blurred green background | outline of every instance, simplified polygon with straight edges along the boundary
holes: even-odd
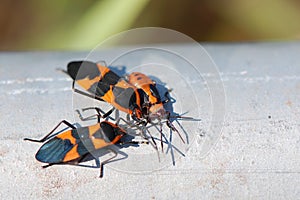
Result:
[[[300,36],[300,1],[296,0],[190,0],[186,1],[166,0],[162,1],[154,0],[88,0],[84,1],[64,0],[54,0],[50,1],[42,0],[0,0],[0,50],[89,50],[108,37],[116,33],[132,28],[150,26],[170,28],[181,32],[200,42],[233,42],[249,41],[298,40]]]

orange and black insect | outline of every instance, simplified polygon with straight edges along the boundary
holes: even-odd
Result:
[[[156,120],[160,121],[162,120],[166,120],[167,126],[174,131],[176,131],[180,137],[183,142],[184,143],[185,143],[182,137],[179,132],[172,123],[171,124],[170,118],[181,118],[192,119],[189,117],[185,117],[177,115],[175,116],[170,116],[170,112],[165,110],[164,105],[164,104],[169,102],[170,100],[168,96],[169,91],[165,93],[166,100],[162,101],[159,93],[156,87],[156,83],[150,78],[146,75],[140,72],[133,72],[125,77],[127,78],[127,79],[129,83],[140,89],[142,89],[147,96],[147,100],[143,101],[146,102],[142,105],[144,113],[143,112],[143,117],[147,119],[147,122],[152,122]]]
[[[142,114],[143,114],[141,105],[143,105],[145,100],[145,95],[143,90],[137,88],[130,84],[125,80],[112,71],[107,67],[99,63],[95,63],[88,61],[74,61],[69,63],[67,67],[67,71],[61,70],[66,73],[73,79],[73,83],[72,88],[74,91],[83,95],[91,97],[101,101],[104,101],[111,104],[115,108],[126,113],[131,115],[134,120],[139,121],[143,118]],[[88,92],[83,91],[75,88],[75,82]]]
[[[39,140],[26,138],[24,140],[41,143],[45,142],[38,151],[35,156],[37,160],[44,163],[49,163],[44,168],[52,165],[59,164],[77,164],[84,160],[88,156],[94,151],[102,149],[114,153],[114,155],[106,160],[101,162],[100,167],[100,179],[103,175],[103,165],[107,163],[113,159],[117,156],[117,152],[112,148],[110,148],[112,145],[120,143],[121,138],[126,135],[126,131],[118,126],[119,125],[106,121],[100,122],[100,115],[98,111],[98,123],[94,125],[90,126],[77,128],[70,123],[64,120],[59,123],[52,131],[43,138]],[[54,131],[62,124],[64,124],[71,128],[71,129],[54,136]]]
[[[164,107],[163,109],[163,104],[169,102],[169,98],[167,96],[168,92],[165,94],[166,100],[162,102],[161,99],[160,95],[156,87],[156,83],[154,81],[144,74],[139,72],[134,72],[126,76],[127,79],[129,83],[133,85],[137,88],[142,89],[147,96],[147,97],[142,106],[144,108],[146,107],[148,109],[145,109],[148,113],[149,117],[149,121],[153,121],[153,119],[161,117],[160,114],[164,116],[166,113]]]
[[[143,90],[147,96],[147,101],[145,102],[143,106],[149,107],[149,112],[153,113],[156,111],[154,107],[152,106],[157,105],[158,109],[159,108],[161,107],[163,103],[162,104],[161,98],[158,91],[156,87],[156,83],[154,81],[144,74],[139,72],[134,72],[126,76],[127,79],[129,83],[135,86],[135,87]]]

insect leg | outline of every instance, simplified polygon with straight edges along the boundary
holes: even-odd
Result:
[[[47,168],[55,164],[51,163],[43,166],[41,167],[43,168]]]
[[[102,118],[105,118],[109,116],[115,109],[114,106],[112,109],[105,113],[104,112],[104,110],[103,112],[100,108],[96,107],[94,109],[96,110],[99,116],[101,116],[101,113],[103,113],[105,114],[102,115]]]
[[[76,129],[76,127],[67,121],[66,120],[62,120],[58,125],[54,127],[54,129],[49,132],[51,133],[49,133],[41,139],[39,140],[27,138],[25,138],[23,139],[29,141],[34,142],[39,142],[41,143],[47,140],[59,126],[63,123],[68,126],[72,129]]]
[[[74,83],[72,86],[72,90],[75,92],[88,97],[101,101],[105,101],[99,97],[92,94],[87,93],[82,91],[75,88],[74,87]]]
[[[160,120],[159,123],[160,127],[159,129],[156,125],[158,124],[152,123],[150,124],[153,126],[158,130],[160,134],[160,138],[162,151],[163,153],[163,139],[162,124]]]
[[[176,132],[179,136],[183,143],[185,144],[185,142],[180,133],[179,132],[171,122],[169,119],[165,122],[167,122],[167,125],[171,130]]]
[[[121,120],[125,123],[130,127],[133,127],[139,130],[143,133],[144,133],[142,129],[137,125],[133,123],[131,123],[120,117],[119,117],[117,121],[116,122],[117,126]],[[145,138],[145,135],[143,134],[140,135]],[[146,128],[145,129],[148,131],[146,127],[145,127],[145,125],[142,126]],[[154,140],[153,138],[153,142],[156,144]],[[152,137],[151,134],[150,136]]]
[[[132,144],[149,144],[149,141],[128,141],[120,143],[121,145]]]
[[[109,148],[108,150],[113,153],[115,154],[111,157],[102,162],[101,161],[100,168],[100,176],[98,177],[102,178],[103,176],[103,168],[104,164],[106,164],[117,156],[118,153],[114,150]]]
[[[141,133],[140,134],[141,136],[149,141],[149,138],[143,133],[145,133],[144,129],[145,131],[146,130],[150,137],[152,141],[152,142],[149,143],[153,146],[152,147],[157,151],[159,161],[160,161],[160,157],[159,156],[157,144],[154,139],[154,138],[149,131],[146,126],[146,124],[141,125],[143,126],[144,130],[141,128],[137,125],[136,124],[132,124],[128,122],[124,119],[123,118],[119,118],[116,123],[117,124],[118,124],[120,120],[121,120],[128,125],[128,126],[138,128],[136,129],[140,130]]]
[[[162,137],[163,139],[162,127],[162,123],[160,123],[160,131],[159,129],[160,135],[161,145],[162,151],[163,153],[163,144]]]
[[[94,117],[97,117],[98,118],[98,122],[100,122],[100,118],[105,118],[109,116],[115,109],[116,108],[113,108],[107,112],[106,113],[99,108],[97,107],[90,107],[86,108],[83,108],[82,110],[83,112],[90,109],[95,109],[97,112],[98,113],[87,117],[83,117],[81,112],[77,109],[78,110],[74,110],[77,112],[78,116],[82,121],[86,121],[94,119]],[[100,113],[104,113],[103,115]]]

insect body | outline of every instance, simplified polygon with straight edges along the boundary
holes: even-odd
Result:
[[[100,64],[87,61],[73,61],[68,64],[66,73],[73,79],[73,90],[78,93],[94,98],[98,100],[107,102],[117,109],[131,115],[133,119],[137,121],[141,121],[142,117],[142,110],[141,105],[143,105],[145,96],[144,91],[135,87],[119,76],[113,72],[108,68]],[[83,91],[79,90],[74,87],[75,82],[88,92]]]
[[[166,100],[162,101],[158,91],[156,87],[156,83],[154,81],[144,74],[139,72],[133,72],[127,76],[127,79],[129,83],[140,89],[142,89],[147,96],[147,101],[142,105],[144,113],[143,112],[143,117],[147,119],[147,122],[151,122],[156,120],[160,121],[162,120],[166,120],[167,126],[172,129],[172,130],[177,132],[184,144],[184,141],[182,137],[178,131],[171,122],[170,120],[171,116],[170,117],[170,112],[165,110],[163,105],[168,102],[169,102],[169,98],[167,97],[168,93],[167,91],[165,94]],[[179,116],[174,116],[174,118],[183,118],[185,117]]]
[[[117,152],[109,147],[120,142],[120,139],[126,134],[125,130],[124,130],[117,125],[107,121],[100,122],[94,125],[90,126],[77,128],[68,122],[63,120],[48,134],[40,140],[25,138],[24,140],[35,142],[45,142],[38,151],[35,156],[37,160],[44,163],[48,163],[49,164],[43,167],[47,167],[56,164],[77,164],[83,160],[95,150],[104,149],[111,151],[115,155],[100,163],[100,177],[104,176],[103,175],[103,165],[105,164],[117,156]],[[63,123],[72,128],[53,137],[52,138],[53,132]]]
[[[148,118],[148,121],[152,121],[156,119],[157,118],[166,118],[168,114],[163,107],[163,103],[156,87],[156,83],[147,76],[145,74],[138,72],[134,72],[130,74],[127,77],[128,82],[138,88],[143,90],[147,97],[142,106],[144,108],[143,111],[144,111],[143,116],[144,118]]]
[[[136,87],[141,89],[147,94],[149,99],[149,103],[152,105],[161,103],[161,99],[158,91],[156,87],[156,83],[154,81],[144,74],[139,72],[132,72],[131,74],[127,75],[128,82]]]

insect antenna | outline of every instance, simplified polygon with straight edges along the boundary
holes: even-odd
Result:
[[[169,119],[181,119],[186,120],[197,121],[201,121],[201,119],[198,119],[191,117],[179,115],[174,115],[176,116],[169,116]]]

